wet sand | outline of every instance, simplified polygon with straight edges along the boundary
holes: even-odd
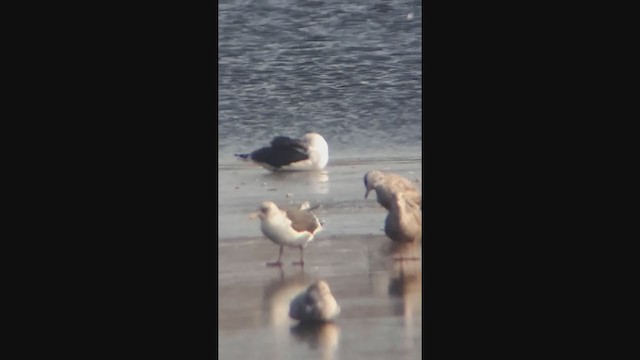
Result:
[[[272,174],[261,168],[238,161],[221,161],[219,169],[219,300],[218,304],[219,358],[224,359],[418,359],[422,353],[422,276],[420,260],[400,261],[391,258],[398,253],[408,256],[420,256],[420,247],[395,248],[383,232],[386,211],[376,202],[374,193],[365,201],[363,178],[365,172],[374,169],[394,171],[411,179],[421,179],[421,158],[397,158],[347,159],[332,160],[325,172]],[[314,211],[325,222],[325,227],[305,249],[305,267],[291,265],[300,255],[296,248],[284,248],[282,269],[266,267],[265,263],[277,259],[278,247],[261,234],[258,220],[251,221],[247,216],[264,200],[271,200],[279,204],[309,202],[313,205],[321,204],[321,208]],[[289,301],[316,279],[326,279],[342,311],[334,323],[311,327],[302,327],[288,317]]]

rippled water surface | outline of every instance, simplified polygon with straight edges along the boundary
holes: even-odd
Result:
[[[401,264],[390,259],[384,250],[390,243],[382,231],[386,211],[377,204],[374,195],[364,200],[363,174],[373,169],[394,171],[419,183],[422,179],[422,148],[421,117],[422,6],[420,1],[289,0],[239,1],[220,0],[218,14],[218,84],[219,216],[218,220],[219,264],[218,352],[221,359],[416,359],[422,355],[421,261]],[[305,250],[305,269],[289,265],[298,255],[298,250],[285,248],[282,271],[265,267],[265,262],[276,260],[278,247],[265,238],[259,230],[259,221],[250,221],[247,215],[266,199],[280,204],[307,201],[322,206],[315,213],[326,221],[324,229]],[[330,146],[330,160],[326,170],[318,172],[276,174],[234,159],[233,153],[251,151],[268,144],[275,135],[298,136],[314,130],[324,136]],[[343,311],[334,324],[310,329],[299,328],[287,315],[289,300],[315,279],[326,279]]]
[[[364,1],[342,0],[308,1],[281,0],[259,1],[235,1],[221,0],[219,4],[218,59],[219,148],[222,160],[228,152],[251,150],[278,134],[297,136],[314,129],[326,138],[335,156],[358,154],[365,150],[378,153],[389,151],[416,153],[421,151],[422,30],[421,1]]]

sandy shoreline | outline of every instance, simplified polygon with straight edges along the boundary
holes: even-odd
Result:
[[[421,335],[421,261],[393,261],[389,255],[390,242],[382,230],[386,213],[377,203],[374,195],[364,200],[363,174],[368,170],[377,169],[394,171],[412,179],[421,177],[421,160],[407,158],[402,161],[381,159],[333,161],[325,172],[275,175],[247,164],[232,162],[222,164],[219,174],[219,237],[218,241],[219,339],[219,358],[271,359],[322,358],[360,359],[419,358],[422,352]],[[326,221],[325,228],[305,249],[305,268],[290,264],[299,257],[297,249],[285,248],[282,269],[265,267],[265,262],[277,259],[278,247],[265,238],[259,230],[259,221],[248,220],[248,215],[265,199],[281,203],[309,201],[323,206],[314,213]],[[287,316],[290,299],[316,279],[326,279],[343,311],[334,324],[314,329],[300,328]]]

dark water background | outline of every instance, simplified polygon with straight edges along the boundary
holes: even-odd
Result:
[[[218,228],[218,355],[222,359],[420,359],[422,354],[421,261],[403,264],[393,260],[382,250],[391,243],[382,230],[387,212],[377,204],[374,195],[364,200],[364,172],[374,169],[393,171],[413,180],[422,178],[421,80],[422,42],[421,1],[337,0],[312,1],[300,0],[220,0],[218,11],[219,177]],[[285,248],[282,271],[265,267],[265,261],[274,261],[279,249],[259,231],[259,221],[248,220],[248,215],[265,199],[279,203],[308,201],[323,206],[315,213],[326,221],[324,229],[305,250],[305,268],[289,265],[299,255],[295,249]],[[317,131],[326,138],[330,151],[329,165],[321,172],[275,174],[235,159],[233,153],[251,151],[267,144],[276,135],[299,136],[309,131]],[[287,315],[289,300],[316,279],[326,279],[343,311],[336,323],[301,332]]]
[[[418,154],[421,150],[422,30],[421,1],[394,0],[386,1],[325,0],[321,1],[289,0],[238,1],[220,0],[218,14],[218,65],[219,141],[220,159],[224,161],[228,154],[238,151],[249,151],[265,144],[275,135],[299,136],[308,131],[318,131],[328,140],[332,158],[362,156],[363,150],[375,154],[392,151],[396,154]]]

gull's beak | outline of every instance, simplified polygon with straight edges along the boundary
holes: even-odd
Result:
[[[258,218],[259,218],[259,214],[261,213],[258,212],[253,212],[249,214],[249,219],[254,220]]]

